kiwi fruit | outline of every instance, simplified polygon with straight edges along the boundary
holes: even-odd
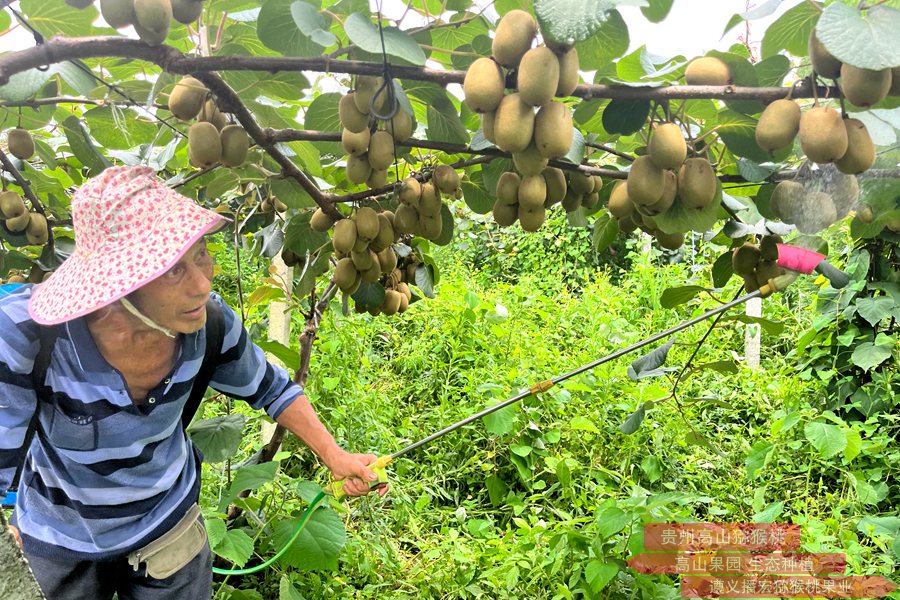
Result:
[[[230,167],[237,167],[244,163],[249,149],[250,142],[250,138],[240,125],[228,125],[223,128],[220,133],[220,138],[222,150],[220,159],[223,165]]]
[[[413,132],[413,118],[403,108],[399,108],[396,113],[386,125],[386,130],[391,133],[395,142],[400,143],[405,141],[410,138]]]
[[[439,213],[434,215],[425,215],[420,212],[419,217],[419,234],[426,239],[432,240],[438,237],[442,231],[443,225],[441,217]]]
[[[453,194],[459,188],[460,180],[459,175],[451,166],[444,164],[440,164],[434,170],[432,176],[432,180],[439,190],[445,194]]]
[[[389,247],[394,243],[396,235],[387,212],[377,214],[379,225],[378,233],[375,238],[370,242],[369,247],[377,253]],[[391,218],[394,216],[391,212]]]
[[[218,109],[213,99],[206,99],[198,117],[198,120],[211,123],[220,131],[229,124],[227,116]]]
[[[891,86],[889,92],[889,96],[895,97],[900,96],[900,66],[891,68],[892,75],[891,82]]]
[[[659,231],[655,235],[657,242],[661,248],[672,250],[676,250],[684,244],[684,233],[680,232],[677,232],[669,234]]]
[[[174,87],[168,98],[168,107],[171,113],[183,121],[189,121],[195,119],[198,115],[203,107],[209,93],[208,89],[200,81],[195,78],[190,76],[185,76]]]
[[[391,316],[397,313],[400,308],[402,298],[402,294],[394,290],[390,289],[385,291],[385,297],[384,302],[381,307],[382,313],[387,316]]]
[[[592,176],[581,171],[573,171],[569,173],[568,186],[575,194],[580,195],[588,194],[594,191],[594,181]]]
[[[91,5],[93,2],[93,0],[65,0],[65,3],[70,6],[79,10],[84,9]]]
[[[648,156],[659,169],[678,169],[686,159],[687,153],[687,146],[679,126],[674,123],[664,123],[654,128],[648,147]]]
[[[759,249],[760,259],[774,262],[777,261],[779,253],[778,250],[778,244],[783,243],[782,238],[776,234],[764,235],[760,240]]]
[[[857,211],[857,217],[862,223],[867,224],[874,222],[875,218],[875,214],[871,206],[867,204],[863,204]]]
[[[213,124],[206,122],[199,122],[192,125],[188,131],[188,145],[190,162],[197,167],[204,168],[210,167],[220,161],[222,153],[222,145],[219,132]]]
[[[799,215],[799,211],[802,207],[805,191],[800,183],[793,181],[782,181],[774,188],[770,201],[770,207],[775,216],[785,223],[792,224]]]
[[[692,158],[686,160],[679,171],[677,181],[678,194],[683,205],[688,208],[702,209],[707,207],[714,200],[717,190],[717,180],[715,172],[707,159],[703,158]]]
[[[387,185],[388,175],[388,171],[386,170],[372,169],[368,177],[365,182],[365,185],[370,189],[377,189]]]
[[[201,15],[203,8],[203,0],[171,0],[173,18],[177,21],[186,25],[195,22]]]
[[[403,180],[399,189],[398,196],[401,203],[414,207],[418,206],[421,193],[421,184],[415,177],[408,177]]]
[[[892,78],[891,69],[873,70],[858,68],[845,63],[841,67],[841,89],[846,99],[859,107],[869,107],[886,98],[891,87]]]
[[[2,191],[0,194],[0,212],[4,218],[8,219],[18,217],[29,212],[22,198],[17,193],[10,191]]]
[[[615,183],[611,191],[607,206],[609,213],[614,217],[621,220],[630,216],[634,211],[634,206],[628,196],[627,185],[623,179]]]
[[[36,245],[41,245],[46,244],[49,238],[48,231],[48,223],[46,217],[39,213],[30,213],[29,221],[25,229],[26,238],[29,244]]]
[[[357,270],[362,273],[372,268],[373,264],[376,260],[377,256],[367,248],[359,252],[354,250],[350,252],[350,257]]]
[[[814,27],[809,36],[808,43],[808,53],[811,60],[813,70],[822,77],[833,79],[838,78],[841,74],[842,62],[832,56],[819,40]]]
[[[8,132],[7,142],[9,151],[12,155],[21,160],[26,160],[30,158],[34,155],[35,147],[33,139],[29,131],[19,127],[17,127]]]
[[[134,0],[135,20],[133,25],[141,40],[151,45],[159,45],[166,39],[172,18],[172,6],[170,0]]]
[[[314,231],[325,232],[329,230],[334,224],[334,222],[332,218],[320,208],[317,208],[313,213],[310,219],[310,226]]]
[[[861,173],[871,167],[875,160],[875,147],[864,123],[857,118],[847,118],[842,120],[846,129],[848,142],[847,150],[842,157],[835,159],[834,164],[840,172],[853,175]]]
[[[418,213],[416,209],[409,205],[405,204],[401,204],[396,210],[394,222],[394,228],[397,233],[404,234],[410,234],[414,232],[418,223]]]
[[[627,180],[628,196],[635,205],[651,205],[656,203],[662,196],[665,180],[664,171],[655,165],[648,155],[638,156],[632,164]]]
[[[518,187],[518,192],[517,197],[520,210],[535,211],[539,208],[543,210],[546,197],[546,183],[542,175],[532,175],[523,177]]]
[[[348,154],[358,156],[368,152],[371,139],[371,133],[369,129],[365,128],[358,132],[353,132],[346,128],[342,128],[341,143],[343,148]]]
[[[504,227],[510,226],[516,222],[518,218],[518,209],[517,205],[513,204],[512,205],[503,203],[498,198],[495,202],[492,209],[492,214],[495,221],[499,226]]]
[[[508,68],[517,67],[524,54],[530,49],[537,32],[537,24],[534,18],[528,13],[522,10],[514,9],[505,14],[497,24],[495,36],[492,42],[492,54],[495,60],[501,65]]]
[[[364,184],[371,174],[372,167],[366,153],[361,155],[352,155],[348,156],[346,167],[346,173],[348,180],[354,184]]]
[[[518,68],[517,77],[517,87],[523,101],[531,106],[538,107],[542,106],[553,98],[559,81],[559,62],[553,51],[543,45],[529,50],[523,55]]]
[[[689,63],[685,71],[685,80],[688,85],[696,85],[723,86],[731,83],[731,76],[729,66],[723,61],[714,57],[701,57],[693,60]]]
[[[365,206],[358,209],[354,216],[354,220],[356,224],[358,238],[365,239],[368,243],[377,237],[380,229],[380,222],[378,218],[378,214],[370,207]]]
[[[534,120],[534,142],[541,155],[548,159],[562,158],[568,153],[572,145],[574,132],[572,116],[567,106],[561,102],[555,101],[550,101],[539,109]]]
[[[341,97],[338,108],[340,122],[344,128],[354,133],[359,133],[369,127],[369,116],[367,112],[364,113],[358,110],[355,100],[355,92],[351,92]]]
[[[470,109],[477,113],[494,112],[504,96],[505,83],[501,67],[492,58],[482,57],[474,61],[467,69],[463,84],[464,100]]]
[[[816,106],[806,111],[800,119],[799,134],[801,149],[811,161],[818,163],[829,163],[841,157],[846,153],[848,145],[847,131],[840,114],[832,108]]]
[[[371,137],[369,144],[368,155],[368,159],[369,163],[373,169],[382,170],[389,168],[394,161],[394,140],[392,135],[386,131],[376,131]]]
[[[334,225],[332,244],[336,252],[345,255],[349,254],[353,249],[358,239],[356,223],[353,220],[345,218],[337,221]]]
[[[579,209],[582,205],[584,194],[577,193],[571,186],[569,186],[560,204],[567,213],[573,212]]]
[[[382,273],[390,273],[396,268],[398,259],[397,255],[394,250],[388,247],[378,253],[378,260]]]
[[[388,94],[382,88],[384,82],[383,78],[379,77],[361,75],[357,77],[355,93],[353,97],[357,108],[359,112],[367,114],[371,113],[371,107],[374,98],[374,107],[376,112],[380,113],[384,110]]]
[[[496,146],[496,139],[494,134],[495,112],[487,112],[482,114],[481,120],[482,130],[485,139]]]
[[[495,111],[494,134],[498,148],[507,152],[520,152],[526,149],[531,142],[534,131],[535,116],[532,107],[523,101],[519,93],[514,93],[504,97]]]
[[[24,232],[30,222],[30,213],[27,211],[20,215],[13,217],[7,218],[6,223],[6,227],[13,232]]]
[[[776,278],[784,273],[782,269],[774,262],[763,259],[758,263],[755,274],[758,286],[761,287],[767,284],[771,280]]]
[[[102,16],[106,23],[112,27],[118,29],[129,26],[135,22],[136,18],[134,6],[134,0],[100,0],[99,8]]]
[[[335,284],[340,290],[346,294],[352,293],[350,290],[354,288],[358,283],[360,278],[358,271],[349,257],[345,257],[338,260],[335,267],[333,278]]]
[[[557,56],[559,63],[559,78],[555,95],[559,97],[565,97],[571,95],[577,86],[579,79],[579,59],[577,51],[574,47]]]
[[[527,232],[535,232],[542,226],[546,219],[546,210],[542,205],[539,207],[530,209],[522,207],[521,206],[518,212],[518,220],[523,230]]]
[[[517,171],[523,176],[537,175],[541,173],[548,164],[548,159],[541,155],[536,146],[534,139],[525,150],[518,152],[512,154],[513,163]]]
[[[761,149],[771,152],[785,148],[791,145],[799,130],[801,111],[799,105],[791,99],[779,99],[768,105],[762,113],[755,129],[756,142]]]
[[[677,192],[678,187],[677,180],[677,176],[673,171],[667,170],[664,173],[664,181],[663,192],[659,200],[655,203],[651,205],[647,205],[643,207],[646,213],[652,216],[658,214],[665,213],[673,205]]]
[[[837,220],[837,210],[832,197],[828,193],[820,191],[808,193],[803,200],[803,218],[797,218],[795,224],[797,228],[801,233],[808,234],[812,234],[828,227]]]
[[[591,210],[595,208],[599,205],[599,192],[593,192],[582,197],[582,206],[586,209]]]
[[[546,192],[546,197],[544,205],[548,208],[553,205],[562,201],[567,189],[567,183],[565,175],[561,169],[553,167],[547,167],[540,173],[545,180]]]
[[[521,181],[519,175],[510,171],[501,174],[498,180],[496,188],[496,194],[497,202],[506,205],[514,205],[518,204],[518,191]]]
[[[631,233],[637,229],[637,225],[631,216],[627,216],[623,218],[616,219],[616,223],[618,228],[621,233],[627,234]]]
[[[442,204],[439,190],[430,182],[425,182],[422,186],[422,192],[419,203],[418,210],[420,217],[424,215],[430,217],[439,215]]]
[[[745,278],[752,277],[761,258],[761,254],[760,250],[756,245],[749,242],[746,242],[732,251],[732,270],[738,275]]]

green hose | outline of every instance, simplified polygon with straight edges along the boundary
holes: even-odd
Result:
[[[223,575],[245,575],[255,573],[267,568],[277,561],[289,548],[296,540],[306,525],[309,518],[319,504],[325,497],[325,493],[321,490],[314,498],[302,516],[292,537],[282,549],[272,557],[261,564],[253,567],[240,569],[223,569],[212,567],[212,573]]]

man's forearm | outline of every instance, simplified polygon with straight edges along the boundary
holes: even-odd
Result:
[[[330,458],[341,449],[321,421],[305,395],[299,395],[278,417],[276,421],[297,436],[317,455],[330,467]]]

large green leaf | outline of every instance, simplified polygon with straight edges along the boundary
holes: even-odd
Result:
[[[643,126],[650,112],[651,104],[650,100],[630,100],[614,99],[605,107],[602,117],[603,126],[606,131],[612,134],[630,135],[640,130]]]
[[[468,207],[474,212],[478,214],[486,214],[492,210],[494,199],[484,186],[483,171],[479,170],[469,172],[468,176],[462,179],[461,184],[464,199]]]
[[[688,302],[707,289],[703,286],[691,285],[669,288],[665,289],[660,297],[660,306],[664,308],[669,309]]]
[[[627,435],[633,434],[640,426],[645,417],[647,404],[643,403],[619,426],[621,432]]]
[[[785,50],[796,56],[806,56],[809,36],[820,14],[820,10],[815,2],[803,1],[783,14],[767,28],[762,40],[761,49],[762,58],[767,58]]]
[[[90,129],[91,136],[106,148],[126,149],[135,147],[152,140],[156,133],[158,126],[143,119],[130,110],[122,110],[114,106],[104,106],[91,109],[83,114],[83,118]]]
[[[204,462],[209,463],[221,462],[234,456],[240,443],[246,419],[243,415],[235,413],[192,423],[188,431],[191,439],[202,453]]]
[[[856,301],[857,313],[873,326],[877,325],[881,320],[891,316],[896,304],[892,298],[884,296],[873,298],[863,298]]]
[[[258,38],[269,48],[289,56],[320,56],[325,47],[314,41],[300,30],[294,18],[292,6],[297,0],[267,0],[262,6],[256,25]]]
[[[304,257],[308,252],[312,253],[329,241],[329,237],[327,233],[316,231],[311,228],[310,221],[312,212],[304,211],[292,217],[285,228],[284,245],[299,257]]]
[[[212,551],[217,555],[233,563],[239,567],[243,567],[252,555],[254,546],[252,538],[245,532],[239,529],[232,529],[224,532],[220,540],[212,547]]]
[[[30,24],[47,39],[60,35],[67,37],[82,37],[94,35],[109,34],[113,30],[106,28],[96,28],[91,25],[99,16],[98,10],[93,5],[81,10],[75,10],[63,0],[21,0],[20,7],[27,17]]]
[[[619,234],[619,230],[617,222],[607,211],[593,222],[592,242],[592,246],[595,253],[600,253],[605,251],[615,241]]]
[[[43,87],[51,75],[48,71],[36,69],[30,69],[13,75],[9,78],[8,83],[0,87],[0,100],[16,102],[30,99],[36,95],[39,90]]]
[[[606,19],[595,34],[578,44],[579,61],[580,67],[583,71],[596,70],[611,64],[613,60],[623,55],[628,50],[630,42],[627,24],[618,10],[611,10],[607,15]]]
[[[238,469],[234,476],[232,483],[227,492],[222,497],[219,504],[220,511],[224,511],[230,502],[236,498],[243,491],[256,489],[267,483],[273,481],[276,475],[279,465],[278,461],[273,461],[260,464],[247,466]]]
[[[646,18],[653,23],[657,23],[663,21],[667,16],[672,7],[673,1],[675,0],[649,0],[648,5],[641,8],[641,11]]]
[[[619,0],[534,0],[534,10],[542,33],[545,38],[560,44],[570,45],[586,40],[600,30],[610,11],[623,2]],[[639,3],[646,5],[646,1]]]
[[[603,561],[595,559],[586,564],[584,575],[586,580],[592,591],[596,594],[602,591],[619,572],[620,568],[616,563]]]
[[[755,133],[757,119],[725,108],[718,114],[718,133],[725,145],[735,156],[748,158],[758,163],[778,161],[788,153],[789,149],[783,150],[772,155],[761,149],[756,142]]]
[[[377,26],[372,24],[368,17],[358,13],[354,13],[347,18],[344,23],[345,30],[351,41],[364,51],[378,55],[384,53],[415,65],[421,66],[425,64],[426,56],[415,40],[406,33],[395,27],[383,27],[380,33]]]
[[[80,120],[74,116],[70,116],[63,121],[62,125],[69,145],[76,158],[95,176],[101,172],[110,165],[106,158],[101,154],[89,136]]]
[[[468,144],[469,140],[469,135],[467,130],[460,119],[459,114],[452,105],[448,106],[444,105],[440,107],[433,105],[428,105],[427,110],[427,125],[426,130],[429,140],[445,142],[457,144]]]
[[[817,37],[831,54],[841,61],[857,67],[874,70],[879,70],[900,66],[900,44],[898,44],[898,32],[900,32],[900,9],[884,6],[872,8],[863,16],[856,9],[841,3],[833,3],[825,9],[816,26]]]
[[[433,240],[433,243],[440,246],[446,246],[452,241],[454,232],[454,221],[449,206],[445,203],[442,204],[440,214],[442,222],[442,230],[438,237]]]
[[[804,428],[804,434],[807,439],[819,452],[825,458],[829,458],[840,452],[846,447],[847,441],[846,437],[841,429],[836,425],[815,421],[806,424]]]
[[[858,345],[852,353],[851,360],[855,365],[866,371],[868,371],[877,366],[891,357],[893,352],[896,341],[892,337],[885,334],[879,334],[874,342],[865,342]]]
[[[296,540],[282,556],[281,562],[298,569],[307,571],[316,570],[333,570],[337,568],[339,553],[346,541],[346,533],[341,519],[333,510],[326,508],[318,508],[310,516],[305,527]],[[286,545],[295,532],[298,522],[295,518],[281,521],[271,538],[274,546],[280,548]]]
[[[324,16],[313,6],[305,2],[298,0],[291,4],[291,13],[296,25],[301,32],[313,42],[322,46],[327,47],[336,43],[337,39],[334,34],[328,31],[328,23]]]

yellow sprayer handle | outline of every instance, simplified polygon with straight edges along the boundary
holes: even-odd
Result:
[[[368,466],[378,477],[377,482],[370,483],[372,488],[378,487],[388,482],[386,467],[393,459],[389,456],[385,455],[380,457],[374,462]],[[343,490],[346,480],[338,480],[332,482],[326,489],[326,493],[331,494],[334,498],[339,500],[347,495]]]

